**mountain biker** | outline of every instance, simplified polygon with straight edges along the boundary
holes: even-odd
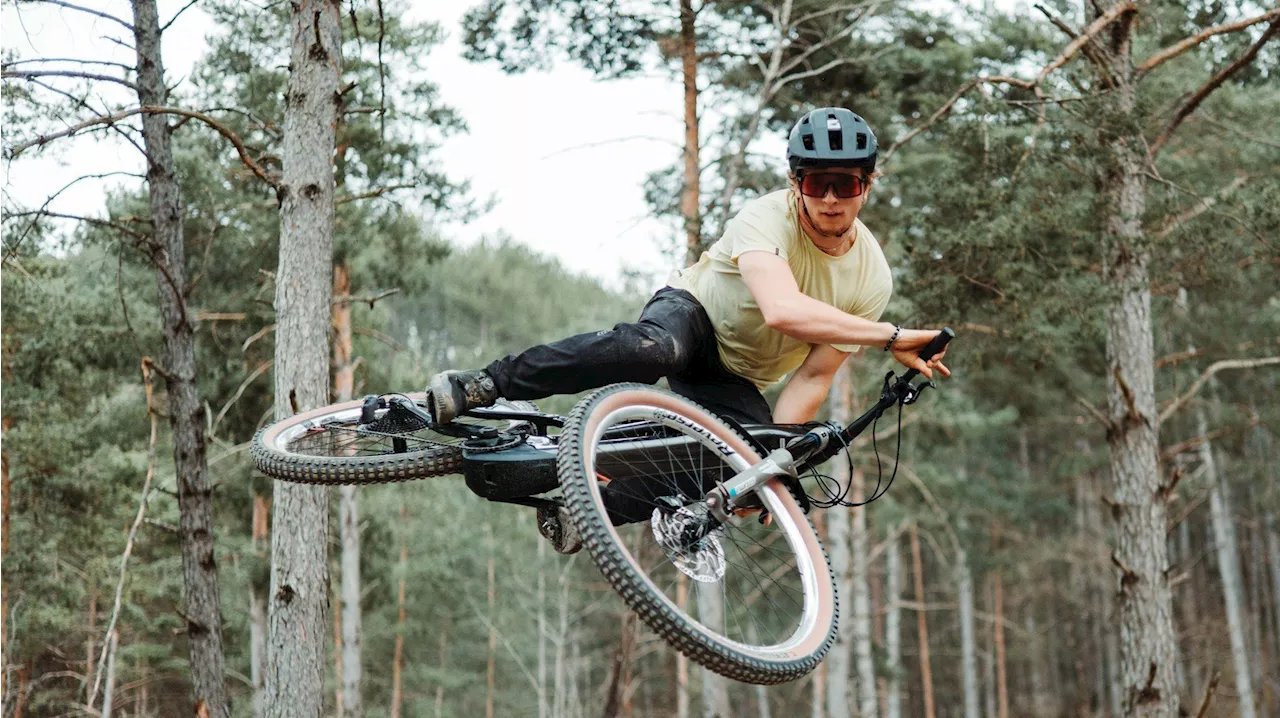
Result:
[[[844,107],[815,109],[802,117],[790,133],[787,154],[790,170],[788,188],[749,201],[725,227],[724,234],[692,266],[676,271],[645,306],[638,321],[564,339],[494,361],[484,369],[441,372],[428,382],[428,408],[437,424],[447,422],[469,409],[491,405],[499,398],[530,399],[578,392],[618,382],[654,383],[665,376],[672,390],[720,415],[742,423],[803,423],[812,420],[828,393],[836,371],[858,346],[882,347],[904,365],[931,377],[934,369],[949,377],[942,353],[926,363],[916,353],[940,332],[909,329],[879,320],[892,292],[892,274],[876,239],[858,217],[874,181],[878,147],[874,133],[862,118]],[[576,552],[582,545],[563,508],[539,510],[539,528],[561,554]],[[760,391],[791,373],[772,411]]]

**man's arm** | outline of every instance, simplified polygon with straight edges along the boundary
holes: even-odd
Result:
[[[828,345],[814,345],[802,365],[795,371],[778,398],[774,412],[774,423],[803,423],[813,420],[830,390],[834,376],[849,354]]]
[[[763,251],[746,251],[738,259],[738,266],[744,281],[760,309],[768,326],[789,336],[816,345],[851,344],[884,348],[894,334],[894,325],[886,322],[874,322],[851,314],[801,293],[786,259]],[[946,350],[927,364],[916,354],[940,332],[902,328],[893,346],[894,357],[904,365],[919,370],[927,377],[932,378],[932,369],[936,367],[947,377],[951,373],[941,362]]]

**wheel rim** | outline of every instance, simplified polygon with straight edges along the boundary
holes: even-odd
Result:
[[[353,401],[295,417],[264,437],[264,442],[270,449],[285,454],[326,458],[354,458],[430,451],[441,447],[458,445],[466,440],[466,431],[450,431],[444,426],[444,432],[427,427],[415,430],[389,431],[370,430],[359,426],[363,401]],[[454,423],[502,428],[511,423],[506,421],[482,420],[463,417]],[[408,396],[421,407],[424,396],[417,394]],[[388,410],[382,408],[374,414],[380,420]]]
[[[608,519],[599,482],[591,481],[588,490],[600,522],[612,536],[614,546],[634,575],[646,583],[653,593],[714,641],[750,656],[775,662],[810,655],[823,645],[835,613],[829,572],[823,560],[810,526],[779,482],[770,482],[756,493],[773,520],[768,527],[757,522],[758,515],[742,518],[712,534],[719,547],[691,546],[692,551],[705,551],[711,558],[722,551],[723,577],[718,580],[681,580],[689,571],[681,571],[654,519],[616,526]],[[757,457],[747,456],[711,431],[666,407],[644,404],[627,404],[607,412],[584,436],[584,458],[588,476],[610,476],[609,491],[648,501],[654,510],[667,513],[652,491],[632,490],[638,481],[663,486],[664,495],[678,495],[684,504],[693,501],[699,475],[704,483],[712,476],[723,480],[748,467]],[[609,441],[609,430],[624,422],[646,421],[666,428],[667,436],[645,441]]]

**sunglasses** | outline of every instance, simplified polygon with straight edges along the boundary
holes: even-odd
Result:
[[[828,188],[834,190],[836,197],[846,199],[856,197],[864,193],[868,189],[870,181],[856,175],[840,173],[817,172],[803,174],[797,177],[800,191],[804,196],[819,198],[826,196]]]

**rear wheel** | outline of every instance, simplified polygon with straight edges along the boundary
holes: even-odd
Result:
[[[613,587],[647,624],[675,648],[710,669],[735,680],[768,685],[793,680],[807,674],[822,660],[834,639],[838,612],[833,576],[814,529],[786,487],[776,480],[757,490],[755,498],[764,510],[718,526],[708,516],[701,498],[708,489],[761,460],[746,441],[711,413],[680,396],[645,385],[615,385],[598,391],[579,404],[569,416],[560,439],[558,465],[567,506],[588,551]]]
[[[485,427],[506,428],[511,422],[462,417],[441,427],[429,426],[411,413],[393,408],[375,410],[373,423],[361,424],[364,400],[355,400],[327,406],[293,416],[264,428],[254,437],[251,452],[255,466],[266,475],[291,482],[321,484],[369,484],[410,480],[460,472],[463,460],[461,443]],[[401,395],[421,408],[425,403],[424,393]],[[505,407],[520,410],[531,409],[532,405],[512,402]]]

